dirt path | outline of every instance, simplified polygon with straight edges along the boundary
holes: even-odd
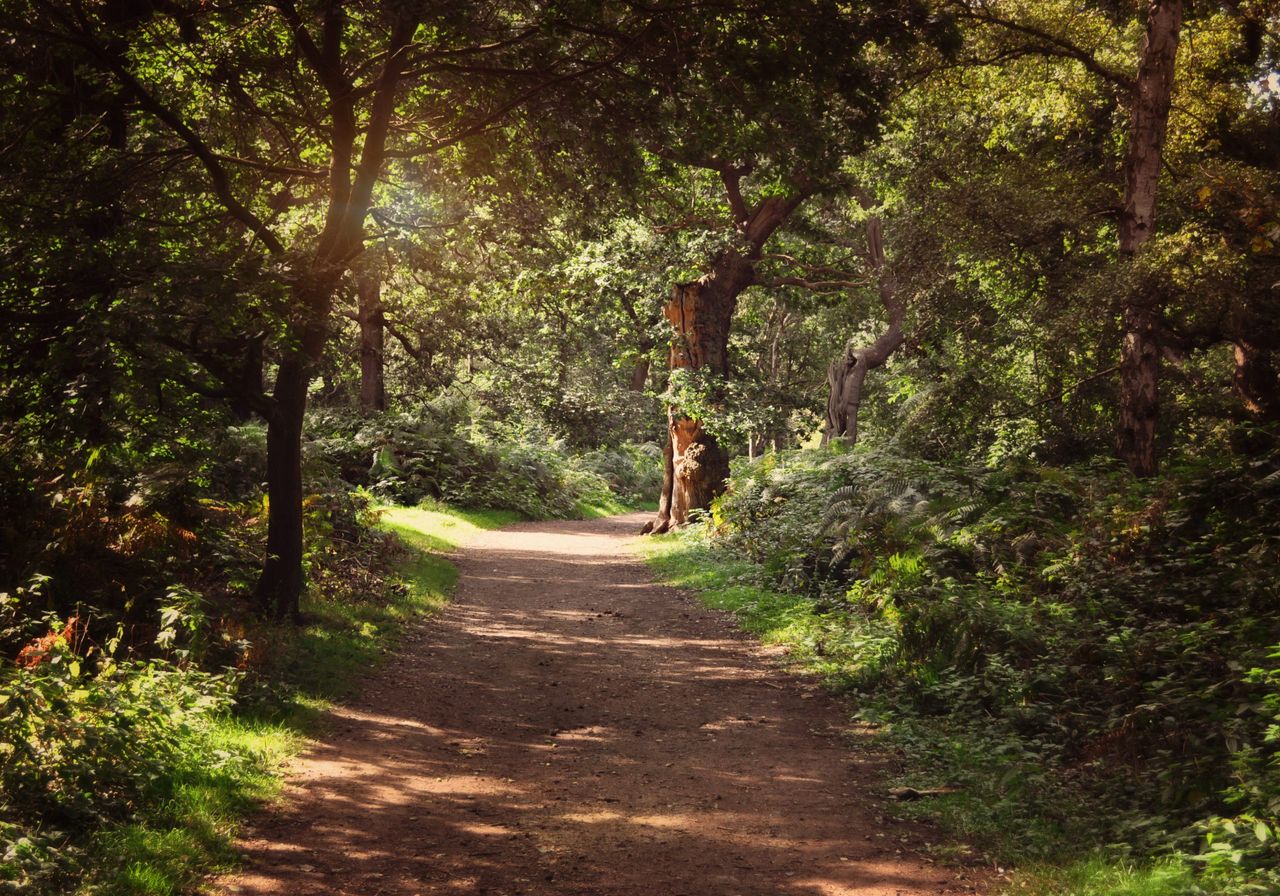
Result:
[[[843,715],[834,702],[773,669],[766,656],[722,617],[669,588],[651,584],[646,567],[624,547],[644,517],[632,516],[600,521],[525,524],[486,534],[458,556],[461,578],[455,603],[415,633],[404,650],[350,707],[338,710],[327,734],[300,764],[284,803],[259,818],[242,848],[248,857],[245,873],[219,883],[225,894],[405,896],[435,894],[712,896],[794,894],[884,896],[970,892],[972,885],[912,852],[921,834],[882,820],[869,793],[883,788],[882,769],[840,735]]]

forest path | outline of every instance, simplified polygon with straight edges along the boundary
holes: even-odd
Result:
[[[922,832],[881,819],[870,794],[884,786],[884,764],[843,737],[845,714],[833,699],[773,667],[768,656],[725,617],[673,589],[653,584],[646,566],[625,547],[646,517],[634,514],[605,520],[527,523],[484,533],[454,557],[461,574],[455,601],[412,633],[400,655],[371,680],[360,697],[334,712],[329,727],[297,766],[283,802],[259,816],[240,848],[247,857],[244,871],[217,884],[225,894],[404,896],[433,894],[715,896],[775,894],[897,896],[970,892],[972,885],[914,853]]]

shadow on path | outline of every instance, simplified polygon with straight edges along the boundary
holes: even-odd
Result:
[[[842,713],[831,699],[772,668],[766,657],[727,620],[668,587],[656,586],[625,546],[646,517],[633,515],[597,521],[524,524],[485,534],[457,556],[461,577],[455,603],[412,635],[404,649],[349,707],[336,710],[323,739],[302,760],[283,803],[260,817],[241,848],[247,857],[245,872],[218,883],[225,894],[349,894],[399,896],[457,893],[598,896],[775,896],[897,896],[971,892],[974,885],[912,852],[922,834],[881,819],[867,791],[883,785],[880,761],[841,737]]]

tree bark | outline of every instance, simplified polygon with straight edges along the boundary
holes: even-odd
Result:
[[[858,437],[858,415],[867,374],[872,370],[883,366],[905,340],[903,327],[905,305],[897,293],[896,282],[890,272],[886,270],[883,246],[883,226],[880,218],[874,214],[867,222],[867,257],[869,266],[877,279],[879,297],[888,317],[888,327],[871,345],[861,348],[848,346],[842,356],[833,361],[828,370],[829,393],[823,445],[837,438],[856,445]]]
[[[643,392],[648,381],[651,365],[650,359],[646,357],[638,361],[633,369],[629,387],[632,392]]]
[[[386,410],[385,374],[385,321],[383,308],[380,300],[381,280],[377,274],[369,272],[360,276],[357,284],[358,298],[357,318],[360,331],[360,361],[361,369],[360,410],[366,414],[379,413]]]
[[[1249,340],[1239,339],[1235,341],[1235,361],[1234,388],[1242,400],[1246,409],[1255,420],[1265,423],[1280,423],[1280,367],[1274,354]]]
[[[1170,109],[1183,8],[1182,0],[1148,0],[1146,34],[1141,47],[1139,66],[1132,99],[1131,128],[1125,161],[1125,194],[1119,221],[1119,249],[1122,259],[1131,260],[1154,231],[1156,198]],[[1158,471],[1156,444],[1159,403],[1160,350],[1158,333],[1163,311],[1161,299],[1152,289],[1138,286],[1126,298],[1122,315],[1121,380],[1116,444],[1118,454],[1136,476],[1149,477]]]

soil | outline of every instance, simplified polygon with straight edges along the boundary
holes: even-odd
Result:
[[[245,870],[215,886],[221,894],[289,894],[573,896],[802,896],[902,896],[967,893],[982,889],[982,871],[945,866],[926,856],[930,830],[895,823],[883,816],[889,764],[850,734],[847,706],[778,667],[775,657],[739,631],[731,619],[670,588],[653,584],[646,566],[626,547],[646,517],[631,515],[590,522],[527,523],[484,534],[456,556],[461,576],[454,603],[412,632],[401,654],[374,676],[359,699],[333,712],[329,726],[295,768],[284,799],[257,817],[242,843]]]

